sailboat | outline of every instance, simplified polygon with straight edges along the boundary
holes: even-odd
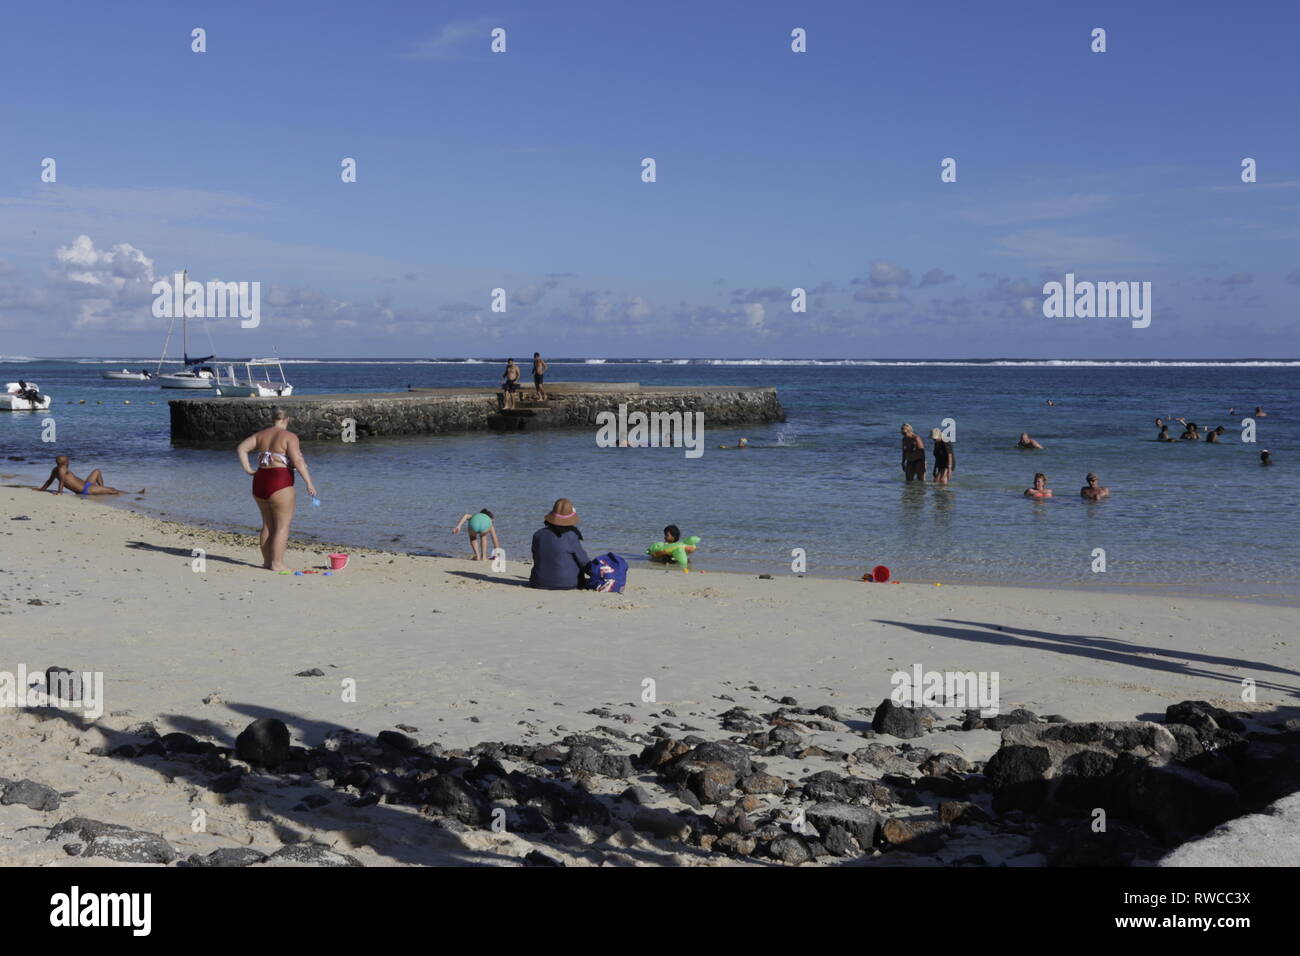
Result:
[[[215,383],[216,374],[213,367],[203,364],[212,360],[213,355],[192,359],[188,355],[188,326],[184,308],[180,308],[183,331],[183,361],[185,367],[183,371],[163,374],[160,369],[166,360],[167,348],[173,331],[176,317],[173,315],[161,357],[154,375],[162,388],[183,389],[211,389]],[[187,282],[187,270],[182,275],[182,292]]]

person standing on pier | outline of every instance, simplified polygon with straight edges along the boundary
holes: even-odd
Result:
[[[508,358],[502,382],[504,391],[503,398],[503,409],[515,409],[516,401],[516,394],[519,389],[518,381],[520,372],[519,367],[513,362],[513,358]]]
[[[543,384],[544,376],[548,368],[548,364],[541,358],[540,353],[535,352],[533,358],[533,365],[532,369],[535,392],[535,398],[539,401],[545,401],[547,396]]]
[[[291,570],[283,562],[296,503],[293,473],[295,469],[302,474],[310,495],[315,499],[317,492],[300,449],[299,437],[287,429],[291,419],[284,409],[276,406],[272,411],[272,425],[248,437],[236,449],[242,469],[253,478],[252,493],[263,521],[259,536],[264,568],[278,572]],[[256,471],[249,466],[247,455],[254,451],[258,453],[258,467]]]

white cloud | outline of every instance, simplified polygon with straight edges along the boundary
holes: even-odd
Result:
[[[464,59],[472,42],[481,42],[483,51],[487,52],[490,39],[490,31],[499,24],[492,18],[482,18],[470,21],[459,21],[445,24],[436,36],[422,41],[415,49],[398,55],[403,59],[442,62]]]
[[[872,265],[869,277],[872,284],[876,286],[905,286],[911,282],[910,270],[894,264],[882,261],[878,261]]]

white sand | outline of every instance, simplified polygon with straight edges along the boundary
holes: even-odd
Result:
[[[602,704],[634,717],[626,731],[649,729],[663,707],[712,734],[717,722],[704,719],[731,706],[717,694],[769,711],[773,699],[792,694],[802,706],[873,707],[889,694],[894,670],[997,671],[1003,711],[1018,707],[1080,719],[1135,719],[1187,698],[1204,699],[1228,708],[1269,710],[1295,704],[1300,689],[1294,610],[1245,602],[1102,592],[845,581],[660,570],[635,562],[624,595],[526,589],[527,566],[516,562],[497,575],[484,563],[359,551],[342,574],[295,577],[264,572],[252,540],[163,522],[74,496],[0,487],[0,671],[56,666],[105,673],[105,715],[85,728],[12,710],[0,714],[4,774],[78,792],[53,814],[0,806],[0,863],[69,863],[57,846],[19,828],[81,815],[160,832],[186,853],[249,843],[267,851],[313,835],[372,864],[438,861],[515,862],[528,846],[510,835],[475,834],[463,840],[433,829],[410,808],[332,809],[308,823],[281,811],[270,783],[265,806],[220,798],[182,779],[171,783],[145,763],[91,756],[105,726],[120,729],[142,720],[228,745],[248,722],[263,715],[284,719],[298,744],[311,746],[338,726],[373,734],[401,723],[419,728],[416,738],[455,748],[487,740],[542,743],[610,721],[583,713]],[[642,839],[636,847],[604,847],[610,862],[730,862],[705,855],[665,855]],[[996,747],[996,734],[978,732],[922,741],[984,757]],[[325,549],[290,551],[290,565],[322,568]],[[191,808],[208,810],[207,833],[191,832]],[[1257,682],[1257,703],[1242,704],[1241,680]],[[206,571],[191,570],[193,547],[206,548]],[[641,703],[644,680],[656,681],[657,703]],[[355,703],[344,699],[343,681],[356,681]],[[293,676],[317,666],[324,678]],[[571,860],[598,861],[584,850]]]

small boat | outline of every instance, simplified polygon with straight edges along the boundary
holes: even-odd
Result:
[[[214,386],[216,379],[216,373],[212,367],[197,364],[211,358],[210,356],[204,359],[188,360],[185,371],[170,373],[161,373],[155,376],[161,388],[182,389],[209,389]]]
[[[21,381],[6,383],[4,400],[0,402],[0,410],[23,411],[46,410],[51,406],[51,396],[41,393],[36,383]]]
[[[124,369],[120,371],[103,371],[101,374],[102,379],[113,381],[145,381],[151,378],[153,374],[145,370],[134,372]]]
[[[229,365],[225,376],[218,374],[216,385],[217,393],[224,397],[286,397],[293,394],[293,386],[287,382],[281,362],[278,358],[253,358],[242,362],[246,375],[241,381],[236,374],[236,365]],[[271,374],[272,367],[279,371],[279,382],[273,381]],[[262,378],[257,377],[256,369],[263,369]]]

